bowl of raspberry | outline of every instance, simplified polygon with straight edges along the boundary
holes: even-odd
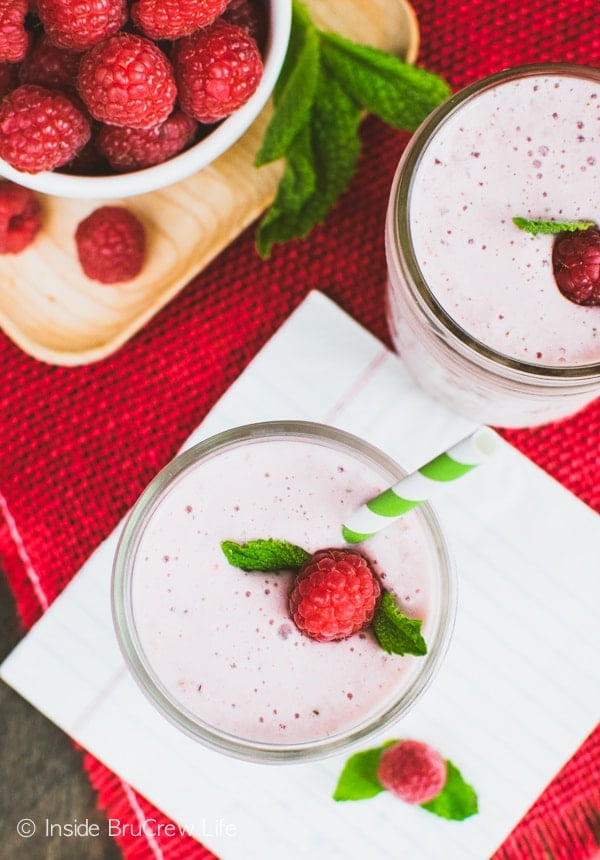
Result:
[[[291,24],[291,0],[77,0],[0,0],[0,176],[39,192],[66,198],[123,198],[160,189],[186,178],[213,162],[242,136],[266,105],[285,59]]]

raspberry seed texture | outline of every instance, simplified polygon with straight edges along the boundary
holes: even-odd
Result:
[[[9,92],[0,105],[0,156],[15,169],[32,174],[62,166],[72,159],[89,140],[91,132],[88,120],[69,98],[58,91],[34,85],[25,84]]]
[[[209,25],[225,10],[229,0],[138,0],[131,6],[131,15],[134,22],[145,35],[153,39],[162,39],[173,40],[192,33],[196,30]]]
[[[175,110],[164,122],[149,129],[138,129],[105,125],[98,131],[97,138],[98,150],[107,160],[111,167],[118,171],[136,170],[164,162],[184,149],[194,138],[197,126],[196,121],[182,112]]]
[[[365,558],[354,550],[326,549],[316,553],[300,568],[289,601],[291,615],[299,630],[313,640],[324,642],[344,639],[368,625],[372,620],[381,591],[379,583]]]
[[[255,40],[242,28],[219,19],[213,24],[177,41],[173,53],[173,61],[181,106],[184,111],[201,122],[209,124],[219,121],[241,107],[254,94],[262,75],[262,59]]]
[[[173,109],[177,92],[171,64],[160,48],[148,39],[129,33],[121,32],[97,44],[84,55],[80,63],[77,86],[79,94],[93,117],[106,124],[136,128],[150,128],[165,121]]]
[[[0,0],[0,62],[7,62],[16,63],[23,59],[27,51],[30,39],[29,34],[25,28],[25,18],[28,7],[28,0]]]
[[[127,0],[38,0],[37,6],[38,14],[44,26],[45,32],[51,41],[58,47],[81,51],[86,50],[103,39],[117,32],[127,22]]]

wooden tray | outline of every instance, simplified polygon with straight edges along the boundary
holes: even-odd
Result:
[[[129,283],[109,288],[86,279],[78,264],[73,237],[77,223],[98,206],[112,201],[76,200],[42,196],[45,215],[44,227],[31,247],[19,255],[0,256],[0,328],[24,350],[37,359],[56,365],[80,365],[101,359],[118,349],[266,208],[273,199],[282,168],[281,163],[257,169],[252,164],[270,114],[268,106],[240,141],[222,157],[193,176],[166,189],[114,202],[125,203],[146,224],[148,239],[148,260],[140,276]],[[412,63],[416,58],[419,36],[415,13],[405,0],[307,0],[314,19],[321,28],[337,31],[348,37],[393,52]]]

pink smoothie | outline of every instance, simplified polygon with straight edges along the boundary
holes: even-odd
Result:
[[[270,537],[294,542],[310,551],[341,544],[340,528],[348,513],[390,484],[389,475],[346,452],[304,439],[264,439],[227,449],[183,472],[161,501],[142,534],[133,571],[132,610],[139,640],[154,674],[173,700],[194,716],[234,736],[263,743],[307,743],[343,732],[384,711],[415,678],[424,658],[386,655],[368,630],[341,642],[317,644],[297,631],[286,609],[293,574],[246,573],[229,565],[220,548],[221,540],[245,541]],[[440,559],[426,521],[417,510],[361,546],[386,588],[394,592],[405,615],[422,619],[426,642],[440,622]]]
[[[449,315],[469,334],[497,352],[526,363],[554,367],[570,367],[600,363],[600,307],[579,307],[562,296],[554,281],[551,264],[552,236],[533,236],[519,230],[512,222],[514,215],[534,219],[600,221],[600,81],[554,75],[537,75],[516,80],[509,80],[483,91],[447,118],[426,147],[414,176],[410,197],[409,222],[416,259],[430,290]]]

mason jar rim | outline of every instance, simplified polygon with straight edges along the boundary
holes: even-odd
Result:
[[[491,74],[464,87],[432,111],[416,130],[408,143],[400,162],[389,208],[395,246],[392,250],[396,264],[403,269],[411,292],[423,311],[434,319],[439,329],[443,329],[447,346],[472,361],[483,361],[488,367],[504,373],[508,370],[532,382],[555,384],[565,381],[583,383],[600,381],[600,362],[569,367],[555,366],[522,361],[493,349],[474,337],[458,324],[435,297],[422,274],[413,245],[408,217],[402,214],[406,211],[416,171],[427,147],[443,124],[466,102],[499,84],[522,78],[544,75],[592,79],[600,84],[600,69],[581,64],[548,62],[515,66]],[[402,249],[403,262],[399,259],[398,248]]]
[[[198,443],[177,456],[159,472],[142,493],[130,512],[120,537],[113,564],[111,591],[112,616],[118,643],[131,674],[143,692],[162,715],[186,734],[213,750],[253,762],[276,763],[304,762],[340,753],[382,730],[412,707],[428,686],[436,673],[449,644],[456,615],[457,585],[454,563],[436,515],[428,502],[419,506],[431,538],[435,545],[440,593],[436,626],[421,668],[411,679],[409,685],[389,707],[365,725],[360,724],[333,736],[298,743],[275,743],[244,739],[206,722],[188,710],[169,693],[153,670],[136,633],[131,591],[135,554],[145,527],[163,498],[176,481],[203,460],[240,445],[274,439],[303,439],[342,449],[367,461],[395,481],[407,474],[391,457],[359,437],[328,425],[304,421],[270,421],[240,426],[214,435]]]

